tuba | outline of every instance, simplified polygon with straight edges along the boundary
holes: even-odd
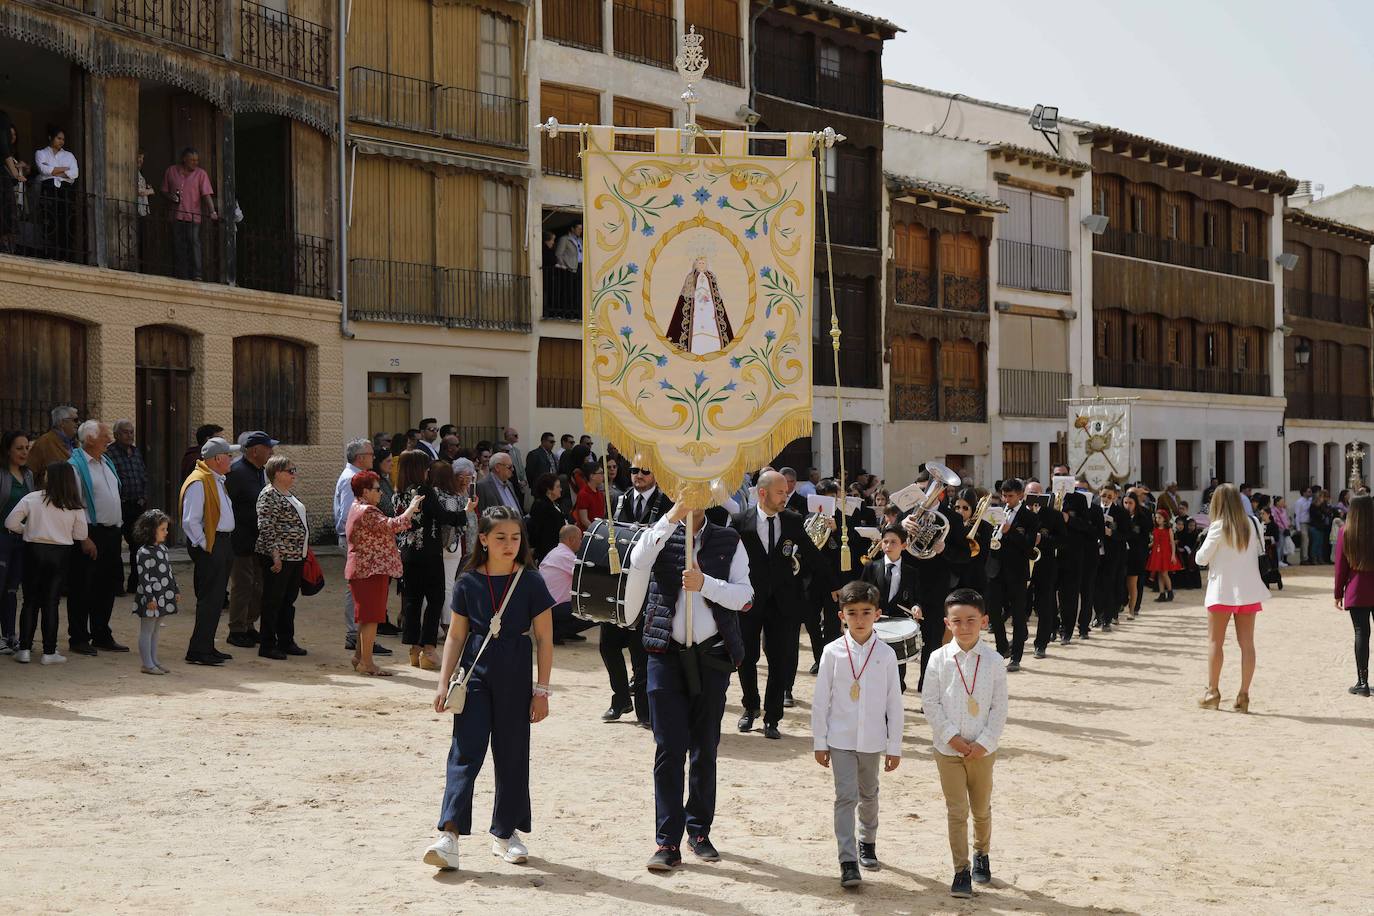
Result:
[[[971,517],[966,537],[970,557],[978,557],[981,548],[977,540],[977,533],[982,520],[990,505],[991,494],[981,497]]]
[[[824,512],[817,511],[805,519],[804,528],[809,538],[818,549],[823,549],[828,542],[831,532]]]
[[[923,465],[930,476],[930,481],[922,499],[911,510],[906,521],[910,535],[908,549],[919,559],[930,559],[938,553],[948,532],[949,520],[934,507],[939,505],[947,488],[956,488],[962,483],[960,476],[948,467],[932,461]]]

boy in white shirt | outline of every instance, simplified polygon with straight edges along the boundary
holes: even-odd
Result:
[[[854,581],[844,585],[839,594],[840,616],[848,631],[825,647],[819,663],[812,712],[815,761],[833,770],[835,786],[834,827],[839,849],[842,887],[853,887],[862,883],[859,864],[871,870],[881,867],[876,855],[878,816],[879,764],[885,753],[884,771],[891,771],[899,765],[903,732],[903,706],[895,651],[874,634],[874,625],[880,614],[878,589],[868,582]],[[860,842],[855,842],[855,810],[860,825]]]
[[[972,883],[988,884],[991,879],[990,859],[992,774],[998,743],[1006,722],[1008,698],[1007,677],[1000,654],[979,639],[988,619],[982,597],[972,589],[960,588],[950,593],[945,602],[945,621],[955,638],[932,654],[928,664],[922,695],[925,715],[932,728],[935,757],[946,803],[949,839],[956,872],[950,891],[954,897],[973,897]],[[975,847],[971,873],[967,837],[970,809],[974,823]]]

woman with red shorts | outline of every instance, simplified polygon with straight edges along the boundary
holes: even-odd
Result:
[[[1207,691],[1199,702],[1201,708],[1218,709],[1220,704],[1219,681],[1228,622],[1234,618],[1237,641],[1241,651],[1241,686],[1232,708],[1248,713],[1249,689],[1255,666],[1254,630],[1256,616],[1268,591],[1259,571],[1259,557],[1263,539],[1254,520],[1245,514],[1238,491],[1233,484],[1223,484],[1213,493],[1209,514],[1212,521],[1196,557],[1196,565],[1208,567],[1207,605],[1210,650]]]

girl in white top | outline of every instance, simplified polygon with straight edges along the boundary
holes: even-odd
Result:
[[[89,544],[87,516],[83,506],[74,468],[64,460],[47,465],[46,490],[32,492],[24,496],[5,520],[6,529],[16,534],[22,534],[26,549],[23,587],[24,599],[20,623],[20,647],[14,657],[17,662],[26,663],[30,661],[34,633],[40,616],[42,622],[43,652],[41,663],[47,665],[65,662],[67,658],[57,653],[58,606],[65,582],[72,545],[79,543]]]
[[[1241,650],[1241,687],[1233,706],[1237,711],[1248,712],[1249,690],[1255,667],[1254,629],[1257,614],[1269,592],[1259,572],[1259,557],[1262,546],[1262,536],[1255,523],[1244,511],[1239,492],[1233,484],[1223,484],[1213,493],[1209,514],[1212,521],[1194,559],[1199,567],[1208,567],[1208,582],[1205,602],[1208,610],[1209,650],[1208,689],[1199,703],[1202,708],[1218,709],[1220,702],[1219,683],[1228,621],[1234,619],[1237,640]]]

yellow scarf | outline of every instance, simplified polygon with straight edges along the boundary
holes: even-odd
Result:
[[[192,473],[186,478],[181,488],[179,502],[179,515],[184,518],[184,505],[187,488],[193,483],[198,481],[202,483],[204,491],[203,525],[206,541],[206,552],[213,550],[217,524],[221,513],[218,488],[216,484],[214,473],[203,460],[198,460]]]

